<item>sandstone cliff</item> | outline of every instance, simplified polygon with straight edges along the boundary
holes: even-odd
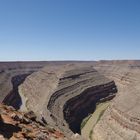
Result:
[[[117,91],[116,87],[114,82],[110,80],[99,74],[96,70],[91,67],[84,67],[80,65],[74,65],[70,65],[58,66],[46,67],[39,71],[27,77],[23,84],[19,86],[19,92],[22,97],[24,103],[21,107],[22,111],[28,109],[32,110],[36,113],[39,118],[43,117],[47,122],[55,127],[60,129],[69,136],[71,136],[75,133],[80,133],[80,125],[83,119],[96,109],[96,103],[101,102],[112,99]]]
[[[20,104],[20,100],[21,100],[17,92],[17,89],[20,84],[24,81],[27,76],[34,72],[38,70],[47,64],[47,62],[0,62],[0,102],[4,102],[7,104],[9,105],[13,105],[13,106],[19,108]],[[8,94],[17,94],[14,96],[17,96],[15,102],[15,99],[11,97],[9,98]],[[15,103],[17,105],[15,106],[14,106]],[[4,101],[9,101],[7,102]]]
[[[140,138],[140,85],[139,87],[140,81],[140,65],[139,61],[126,61],[122,62],[117,61],[115,62],[105,62],[99,63],[96,65],[96,69],[107,77],[115,81],[116,84],[118,89],[118,93],[116,97],[111,106],[107,109],[105,113],[99,122],[95,127],[93,130],[93,139],[96,140],[139,140]]]
[[[26,112],[33,110],[37,116],[37,120],[39,120],[46,125],[51,126],[57,130],[58,129],[69,138],[75,140],[82,139],[81,137],[74,133],[80,133],[80,126],[83,119],[96,110],[96,104],[112,99],[113,99],[111,105],[107,109],[95,126],[92,131],[92,136],[93,140],[140,140],[140,93],[140,89],[139,85],[140,81],[140,61],[101,61],[97,62],[56,62],[27,63],[4,63],[0,63],[0,101],[8,105],[11,105],[16,108]],[[2,126],[8,126],[3,123],[3,119],[1,119]],[[117,90],[119,92],[116,94]]]

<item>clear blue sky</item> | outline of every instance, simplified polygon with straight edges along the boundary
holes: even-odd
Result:
[[[20,60],[88,60],[111,59],[140,59],[140,0],[0,0],[0,61],[15,60],[19,61]]]

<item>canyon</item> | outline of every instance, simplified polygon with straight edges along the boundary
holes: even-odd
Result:
[[[104,61],[99,63],[95,66],[97,70],[103,74],[110,79],[114,80],[116,84],[118,89],[118,93],[116,97],[114,99],[112,103],[105,112],[101,119],[93,129],[93,139],[106,140],[110,139],[113,140],[139,140],[140,138],[140,86],[140,61],[120,61],[104,62]]]
[[[81,135],[81,123],[86,117],[94,113],[98,109],[97,105],[110,101],[109,105],[106,108],[100,119],[94,118],[98,120],[92,129],[87,131],[91,134],[90,139],[95,140],[140,140],[140,93],[139,83],[140,75],[140,61],[117,61],[102,61],[78,62],[74,61],[66,62],[68,61],[58,62],[14,62],[0,63],[0,99],[1,103],[15,108],[15,110],[26,112],[33,111],[36,117],[36,120],[44,125],[49,126],[59,131],[64,135],[62,139],[83,140],[87,140],[88,138]],[[92,121],[90,121],[92,127]]]

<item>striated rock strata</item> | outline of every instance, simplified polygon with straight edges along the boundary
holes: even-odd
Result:
[[[1,88],[0,93],[0,102],[2,102],[5,97],[6,96],[12,91],[13,87],[13,82],[16,83],[14,82],[18,83],[16,85],[20,85],[24,80],[23,81],[19,79],[24,79],[27,77],[24,75],[29,74],[30,74],[36,71],[37,71],[45,66],[49,66],[48,67],[53,65],[57,66],[55,65],[63,65],[67,63],[73,63],[71,62],[64,62],[66,61],[58,62],[53,61],[55,62],[53,62],[49,61],[51,62],[45,61],[30,61],[24,62],[25,61],[21,62],[0,62],[0,90]],[[14,87],[15,89],[15,84],[14,83]]]
[[[110,79],[114,80],[118,88],[118,93],[114,100],[113,101],[112,105],[106,110],[103,116],[99,122],[97,124],[93,130],[93,139],[96,140],[140,140],[140,61],[101,61],[103,62],[98,62],[95,68],[100,72]]]
[[[10,105],[16,108],[17,109],[19,109],[21,104],[22,104],[21,99],[18,92],[18,86],[24,82],[24,81],[29,75],[47,65],[49,67],[51,65],[63,65],[67,62],[58,62],[60,63],[54,62],[41,62],[37,61],[39,62],[0,62],[0,102],[2,102],[8,105]]]
[[[34,72],[38,70],[47,64],[47,62],[0,62],[0,102],[3,102],[9,105],[11,105],[17,108],[18,109],[20,105],[20,99],[18,94],[17,91],[18,86],[24,81],[27,76]],[[9,99],[9,94],[17,94],[15,95],[14,95],[18,101],[15,101],[15,99],[11,97]]]
[[[56,66],[46,67],[39,71],[34,73],[27,77],[23,84],[20,85],[18,89],[23,101],[21,102],[23,103],[21,107],[22,110],[32,110],[36,113],[39,118],[43,118],[50,124],[60,129],[68,135],[72,135],[74,133],[80,133],[80,125],[83,119],[90,113],[94,111],[96,107],[96,103],[101,102],[112,99],[115,95],[117,91],[116,87],[114,82],[110,80],[99,74],[96,70],[91,67],[84,67],[80,65],[74,65],[70,64],[72,65]]]
[[[0,101],[19,109],[19,108],[24,111],[33,110],[37,116],[37,119],[42,120],[42,122],[46,124],[51,125],[55,128],[61,129],[67,136],[71,136],[74,133],[80,133],[80,125],[82,120],[96,109],[96,104],[114,98],[111,105],[107,109],[103,115],[97,123],[93,130],[92,136],[93,140],[140,140],[140,85],[139,87],[140,79],[140,61],[101,61],[97,62],[83,62],[78,62],[74,64],[71,62],[59,62],[47,63],[43,62],[39,63],[0,63]],[[22,129],[21,128],[12,126],[14,133]],[[7,126],[1,122],[1,126]],[[46,65],[49,65],[42,69],[40,69]],[[71,139],[79,139],[74,137]],[[69,66],[64,64],[69,63]],[[116,93],[118,89],[118,93]]]

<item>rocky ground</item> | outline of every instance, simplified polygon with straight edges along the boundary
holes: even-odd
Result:
[[[8,140],[6,139],[13,140],[64,140],[64,139],[66,140],[65,135],[51,127],[46,125],[41,122],[37,121],[34,112],[28,112],[24,113],[22,112],[16,111],[13,107],[0,104],[0,140]]]

